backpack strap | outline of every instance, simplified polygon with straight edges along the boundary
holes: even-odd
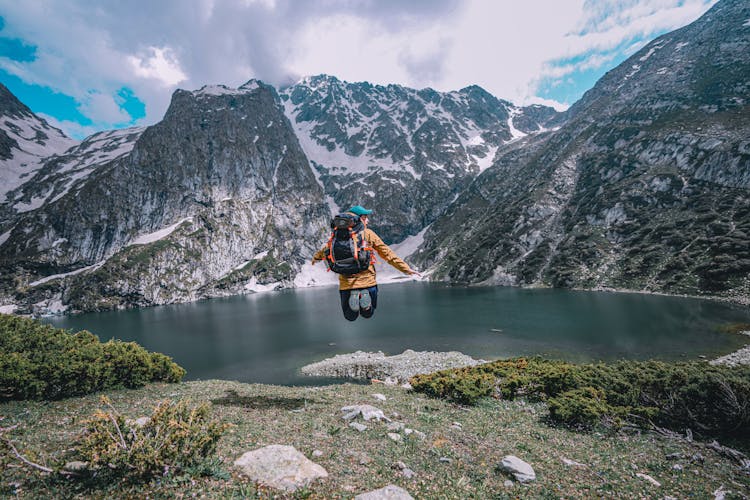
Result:
[[[335,263],[335,259],[333,250],[333,246],[335,239],[336,232],[337,231],[333,230],[331,236],[329,239],[327,244],[328,252],[327,258],[332,262],[330,263]]]

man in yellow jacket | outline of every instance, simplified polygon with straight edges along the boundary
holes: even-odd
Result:
[[[360,314],[364,318],[371,318],[377,306],[378,289],[376,279],[375,266],[371,263],[368,268],[356,274],[350,275],[339,274],[339,286],[342,310],[346,320],[355,321]],[[373,211],[357,205],[346,211],[359,217],[365,227],[365,239],[371,248],[383,259],[402,273],[410,275],[420,275],[417,271],[412,270],[409,265],[395,254],[382,240],[376,233],[367,227],[368,217]],[[313,265],[318,261],[326,259],[326,245],[320,250],[315,253],[312,260]]]

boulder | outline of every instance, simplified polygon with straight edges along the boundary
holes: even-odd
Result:
[[[276,445],[270,445],[259,449],[245,453],[235,461],[234,465],[240,469],[242,473],[254,481],[276,489],[292,492],[308,485],[316,479],[328,477],[328,473],[324,468],[308,459],[292,446]]]
[[[386,487],[368,492],[355,496],[355,500],[414,500],[412,496],[405,490],[395,485],[388,485]]]
[[[525,482],[534,481],[536,478],[535,472],[529,464],[519,458],[512,455],[509,455],[504,457],[501,463],[501,467],[505,470],[513,474],[517,481],[524,483]]]

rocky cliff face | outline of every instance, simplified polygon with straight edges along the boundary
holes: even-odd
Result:
[[[747,299],[750,295],[750,107],[750,7],[745,1],[723,0],[693,24],[658,38],[605,76],[567,114],[567,122],[559,130],[532,137],[503,151],[428,231],[418,259],[422,266],[432,266],[435,278],[459,282],[587,287],[617,287],[678,293],[727,295]]]
[[[496,98],[476,85],[454,92],[442,93],[429,89],[417,90],[395,85],[384,86],[344,82],[330,76],[321,75],[305,79],[280,93],[287,113],[334,211],[357,203],[374,208],[378,233],[388,242],[397,242],[417,233],[435,219],[478,173],[490,165],[499,147],[527,134],[537,132],[558,115],[552,108],[537,106],[521,108]]]
[[[240,88],[207,87],[195,92],[177,91],[162,122],[143,130],[128,130],[93,136],[67,155],[47,164],[38,174],[35,192],[50,192],[47,204],[14,220],[12,228],[0,237],[0,261],[3,291],[16,302],[48,309],[63,308],[86,310],[187,301],[260,287],[289,286],[295,272],[318,244],[329,215],[321,190],[271,87],[252,81]],[[98,162],[88,161],[94,148]],[[32,196],[29,186],[22,196]]]

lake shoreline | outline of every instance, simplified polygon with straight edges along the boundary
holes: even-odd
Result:
[[[432,281],[407,277],[388,277],[378,285],[387,285],[408,282],[415,282],[440,284],[451,287],[491,288],[498,287],[504,288],[533,289],[568,290],[575,291],[635,294],[705,300],[742,306],[750,306],[750,296],[693,295],[655,291],[599,286],[591,288],[576,287],[568,288],[558,288],[539,284],[535,285],[496,285],[485,283],[454,283],[446,281]],[[249,291],[237,294],[202,297],[194,300],[136,307],[119,307],[114,310],[148,309],[154,307],[185,304],[192,304],[219,299],[260,294],[267,294],[279,292],[317,288],[329,288],[339,285],[333,282],[327,282],[303,286],[296,286],[277,288],[261,291]],[[4,304],[0,305],[0,313],[36,318],[62,316],[74,316],[96,312],[107,312],[105,311],[71,311],[59,301],[51,301],[43,310],[29,314],[18,314],[19,306],[13,303]]]

